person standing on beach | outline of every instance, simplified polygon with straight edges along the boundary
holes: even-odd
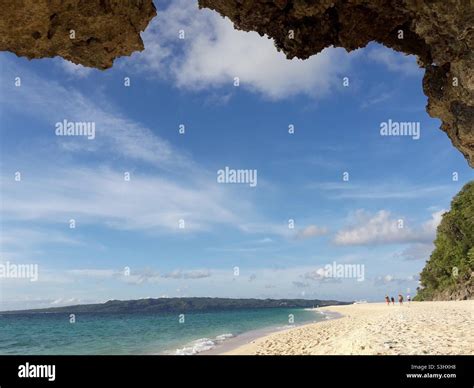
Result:
[[[407,298],[408,304],[410,304],[411,298],[409,294],[408,293]]]
[[[385,296],[385,301],[387,305],[390,305],[390,300],[388,296]]]
[[[399,293],[398,300],[399,304],[402,305],[403,305],[403,296],[400,294]]]
[[[393,304],[394,306],[395,301],[394,297],[391,297],[392,306]]]

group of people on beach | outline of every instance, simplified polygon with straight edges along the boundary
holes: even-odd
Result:
[[[385,296],[385,301],[387,305],[390,305],[391,302],[393,306],[395,303],[395,298],[393,297]],[[398,297],[398,301],[400,305],[403,305],[404,298],[403,295],[399,294]],[[410,295],[407,295],[407,300],[409,304],[411,300]]]

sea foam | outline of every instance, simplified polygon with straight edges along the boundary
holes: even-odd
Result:
[[[177,349],[175,353],[177,355],[194,355],[206,351],[210,350],[224,341],[228,339],[233,337],[233,334],[229,333],[225,333],[227,334],[222,334],[217,336],[213,339],[205,338],[201,338],[191,342],[187,344],[182,348]]]

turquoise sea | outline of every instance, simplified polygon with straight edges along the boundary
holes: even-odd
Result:
[[[324,320],[326,316],[319,312],[302,309],[273,308],[229,311],[220,311],[204,313],[188,313],[183,317],[176,314],[98,314],[94,313],[76,314],[76,323],[70,323],[70,316],[64,313],[0,314],[0,354],[47,355],[80,355],[103,354],[108,355],[131,354],[195,354],[215,348],[231,338],[247,332],[261,329],[276,330],[296,325]]]

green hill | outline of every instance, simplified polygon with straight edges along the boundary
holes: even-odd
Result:
[[[1,312],[1,314],[36,313],[177,313],[200,312],[207,312],[227,310],[234,310],[268,308],[308,308],[317,306],[340,305],[349,304],[349,302],[343,302],[332,300],[281,299],[243,299],[221,298],[197,297],[182,297],[180,298],[159,298],[155,299],[151,298],[135,300],[109,300],[108,302],[99,304],[89,304],[41,309],[14,311]]]
[[[454,197],[451,203],[451,209],[443,215],[442,220],[437,229],[437,234],[434,242],[435,248],[420,275],[420,286],[415,300],[458,300],[474,298],[474,279],[473,275],[474,269],[474,180],[465,185],[461,191]]]

